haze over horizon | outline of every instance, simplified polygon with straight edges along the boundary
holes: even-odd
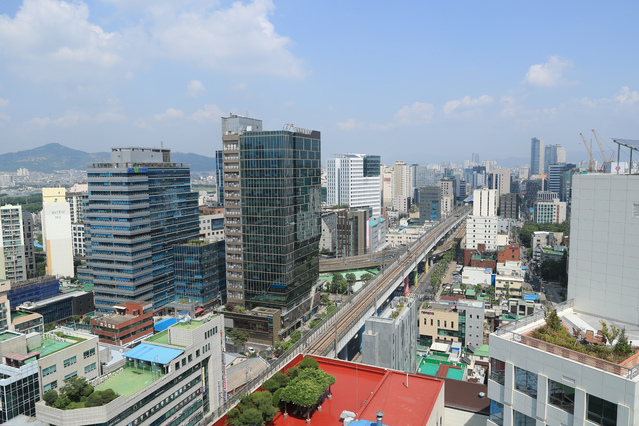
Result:
[[[569,162],[587,158],[578,132],[592,139],[591,129],[596,128],[608,153],[613,148],[610,137],[638,138],[635,122],[639,108],[638,56],[632,54],[639,31],[633,21],[639,6],[630,2],[607,4],[591,2],[576,4],[492,2],[434,3],[307,2],[258,0],[243,2],[192,0],[179,3],[167,0],[103,0],[95,2],[51,0],[11,0],[0,3],[0,154],[28,149],[54,142],[88,152],[103,152],[116,145],[158,146],[210,156],[221,147],[220,117],[235,113],[263,119],[265,129],[277,130],[287,123],[322,131],[323,164],[332,153],[357,152],[380,154],[386,165],[398,159],[411,163],[460,162],[477,151],[482,159],[529,158],[531,136],[566,147]]]

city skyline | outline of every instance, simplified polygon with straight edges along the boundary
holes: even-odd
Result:
[[[385,164],[410,158],[412,163],[460,162],[476,151],[484,159],[526,158],[532,136],[566,147],[567,161],[576,162],[588,157],[577,133],[597,129],[607,151],[612,149],[611,137],[635,138],[633,119],[639,111],[639,78],[635,72],[637,58],[627,54],[638,32],[630,20],[638,6],[631,3],[616,5],[586,4],[579,8],[547,2],[539,4],[424,4],[410,1],[404,6],[332,3],[304,4],[298,2],[258,0],[243,3],[192,1],[186,3],[109,0],[88,3],[57,0],[13,0],[0,4],[0,42],[6,47],[0,54],[0,131],[5,136],[0,153],[37,147],[51,142],[90,152],[106,151],[113,146],[160,146],[214,157],[219,145],[220,118],[230,113],[263,117],[266,128],[277,129],[288,123],[322,130],[324,161],[336,152],[378,152]],[[448,158],[441,146],[455,146],[455,157]]]

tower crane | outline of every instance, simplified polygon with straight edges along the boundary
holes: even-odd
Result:
[[[614,156],[614,149],[611,155],[610,159],[607,160],[606,157],[604,150],[601,143],[600,142],[598,135],[595,130],[596,129],[592,129],[592,131],[595,136],[597,142],[599,146],[603,159],[604,162],[610,162],[613,160]]]
[[[588,145],[584,136],[582,133],[579,133],[588,152],[589,153],[590,161],[589,171],[593,171],[594,164],[594,160],[592,152],[592,146]],[[592,138],[591,140],[591,145],[592,145]]]

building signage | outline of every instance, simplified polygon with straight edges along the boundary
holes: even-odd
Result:
[[[148,168],[144,167],[136,167],[138,166],[132,168],[128,168],[128,173],[148,173]]]

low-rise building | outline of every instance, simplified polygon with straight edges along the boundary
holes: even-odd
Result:
[[[386,310],[378,316],[367,318],[362,336],[362,355],[363,363],[380,367],[394,369],[402,371],[415,371],[416,363],[415,355],[416,355],[418,333],[416,324],[418,305],[414,299],[404,298],[395,298]]]
[[[95,389],[100,391],[111,389],[119,396],[105,405],[87,408],[61,409],[49,406],[43,401],[36,403],[36,417],[42,421],[60,426],[74,426],[80,424],[137,425],[143,424],[173,426],[200,423],[206,415],[218,409],[225,400],[226,381],[224,377],[222,359],[223,319],[220,315],[199,320],[183,321],[154,336],[148,338],[139,345],[123,354],[125,361],[124,366],[109,374],[90,380]]]
[[[519,244],[509,244],[504,246],[498,246],[497,251],[497,263],[503,264],[507,261],[520,261],[520,248]]]
[[[94,295],[92,291],[74,290],[34,302],[26,302],[20,305],[18,308],[40,314],[43,318],[44,324],[49,324],[69,320],[75,316],[83,316],[92,312],[95,310],[94,299]]]
[[[461,342],[461,334],[459,330],[459,315],[454,306],[446,304],[440,304],[434,303],[419,309],[419,324],[420,344],[423,346],[429,346],[434,343],[444,343]]]
[[[200,236],[204,238],[213,239],[225,239],[224,228],[224,217],[223,213],[219,213],[215,214],[200,214],[199,219]]]
[[[153,316],[153,306],[151,302],[145,301],[133,301],[126,302],[122,305],[114,305],[114,313],[93,318],[92,323],[93,334],[99,337],[99,342],[119,346],[128,346],[152,334],[154,325]]]

